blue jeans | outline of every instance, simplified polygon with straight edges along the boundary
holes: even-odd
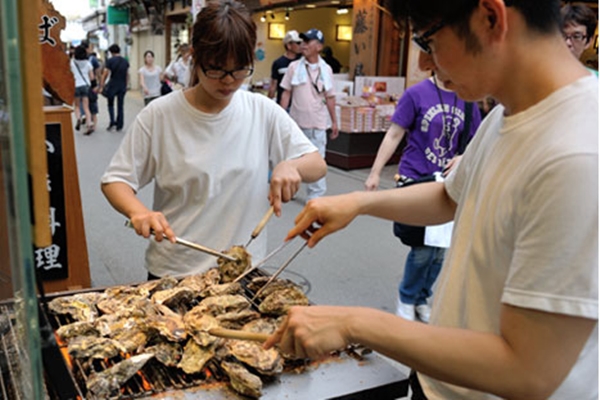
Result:
[[[442,266],[445,253],[445,249],[437,247],[424,246],[420,247],[412,247],[407,257],[405,265],[404,275],[399,286],[400,299],[402,303],[418,305],[426,304],[428,299],[432,294],[432,287],[438,276]]]
[[[115,93],[114,95],[107,98],[108,105],[108,109],[110,120],[110,126],[116,126],[116,129],[119,130],[123,129],[124,123],[124,98],[126,93],[126,89],[122,89]],[[115,96],[117,99],[117,114],[115,120],[114,109],[114,102]]]
[[[326,130],[316,129],[301,128],[306,137],[317,147],[320,155],[325,158],[326,147],[327,137]],[[326,186],[326,178],[324,177],[314,182],[307,184],[307,201],[325,195],[327,187]]]

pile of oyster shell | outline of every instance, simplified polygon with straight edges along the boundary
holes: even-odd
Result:
[[[276,348],[264,350],[259,342],[217,338],[207,333],[210,328],[219,327],[272,334],[291,305],[308,305],[308,300],[298,285],[286,280],[275,280],[260,294],[258,312],[252,309],[250,302],[242,295],[243,287],[233,280],[250,266],[250,257],[243,247],[235,246],[226,252],[236,257],[236,263],[219,258],[218,266],[202,274],[189,276],[181,280],[168,277],[134,286],[111,287],[102,292],[91,292],[56,298],[48,304],[52,313],[67,316],[75,322],[60,326],[56,333],[67,346],[71,357],[85,360],[106,359],[127,354],[126,358],[103,371],[92,373],[86,383],[90,398],[106,398],[116,394],[120,387],[135,374],[152,358],[168,367],[178,368],[188,374],[200,374],[209,360],[216,360],[227,375],[232,388],[239,393],[256,398],[260,397],[263,383],[261,378],[277,375],[283,371],[285,360]],[[268,279],[261,277],[253,280],[247,287],[256,292]]]

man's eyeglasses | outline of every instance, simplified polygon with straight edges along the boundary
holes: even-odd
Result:
[[[251,76],[253,73],[254,69],[250,67],[243,68],[234,70],[214,69],[207,69],[201,65],[201,69],[206,76],[211,79],[224,79],[227,75],[231,75],[235,80],[241,80]]]
[[[580,42],[587,38],[587,36],[579,32],[576,32],[571,35],[563,34],[563,37],[565,41],[570,39],[573,43],[575,41]]]
[[[432,54],[432,50],[429,45],[430,41],[429,37],[430,37],[444,27],[446,23],[442,21],[432,27],[421,35],[413,34],[412,40],[422,51],[428,54]]]

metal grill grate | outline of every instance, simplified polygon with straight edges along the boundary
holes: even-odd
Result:
[[[0,308],[0,335],[1,339],[0,354],[0,392],[2,399],[13,400],[19,400],[25,398],[23,387],[22,370],[21,365],[28,362],[29,358],[18,338],[16,324],[16,318],[14,308],[3,304]]]

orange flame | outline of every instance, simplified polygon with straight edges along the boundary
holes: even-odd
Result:
[[[150,391],[154,388],[153,387],[151,384],[145,377],[140,370],[136,373],[141,377],[142,382],[142,386],[145,391]]]

